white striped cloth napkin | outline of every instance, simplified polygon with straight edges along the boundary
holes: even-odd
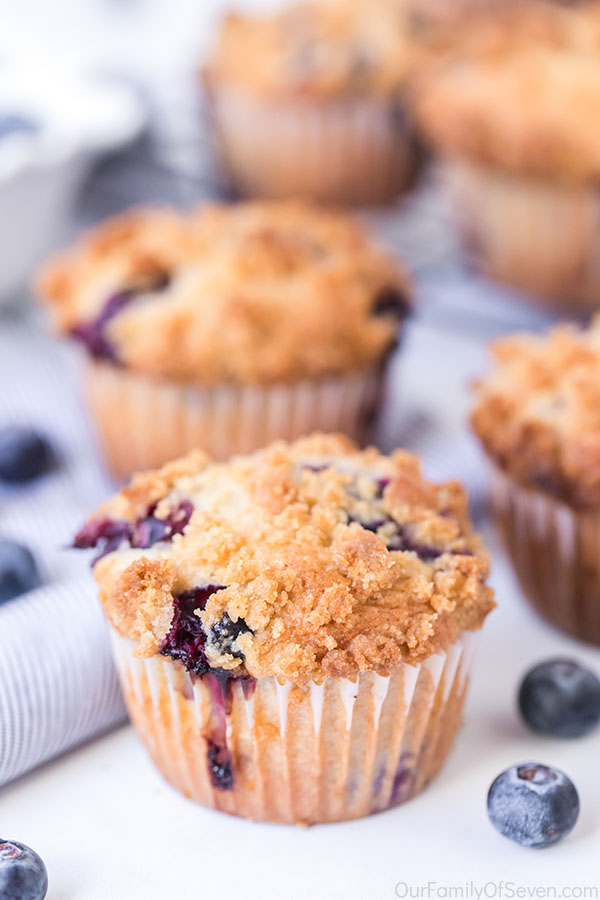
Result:
[[[6,310],[0,318],[0,424],[26,424],[44,431],[55,446],[58,458],[55,471],[28,485],[0,488],[0,536],[20,541],[30,548],[39,564],[43,584],[34,591],[0,606],[0,786],[51,758],[125,720],[126,715],[113,666],[103,618],[90,570],[88,555],[67,549],[77,528],[93,508],[115,489],[103,470],[77,394],[78,387],[56,345],[28,309],[25,315]]]
[[[111,662],[105,623],[90,579],[73,579],[61,584],[44,587],[4,606],[0,611],[0,784],[17,777],[71,747],[100,733],[124,720],[125,712],[116,676]]]

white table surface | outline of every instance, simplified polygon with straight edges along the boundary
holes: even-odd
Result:
[[[531,895],[561,897],[561,889],[600,888],[598,853],[600,846],[600,780],[597,773],[600,732],[581,740],[565,742],[541,738],[529,733],[519,721],[514,707],[519,676],[536,661],[555,654],[572,655],[600,670],[600,652],[566,639],[540,621],[525,605],[501,552],[493,545],[493,581],[499,605],[484,630],[463,729],[456,748],[442,774],[423,794],[404,806],[357,822],[307,828],[254,824],[202,809],[176,794],[156,772],[132,730],[126,726],[8,786],[0,794],[0,836],[28,842],[44,857],[50,873],[49,900],[139,900],[235,898],[278,900],[392,898],[412,888],[412,895],[435,898],[451,897],[450,888],[462,886],[464,900],[477,900],[476,890],[486,889],[487,897],[517,897],[516,889],[554,886],[558,893]],[[456,438],[467,400],[465,377],[481,369],[481,349],[418,325],[412,332],[394,378],[397,388],[390,399],[384,443],[407,437],[407,443],[426,453],[429,469],[437,478],[465,465],[476,482],[481,459],[473,443],[465,437],[458,461]],[[530,760],[556,765],[571,775],[580,793],[582,812],[575,831],[563,844],[544,851],[524,850],[498,835],[486,819],[485,800],[490,781],[507,765]],[[421,421],[446,430],[448,444],[427,437],[427,427],[410,432],[411,410],[420,409]]]

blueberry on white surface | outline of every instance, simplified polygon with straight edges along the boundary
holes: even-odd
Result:
[[[499,775],[491,785],[487,800],[488,815],[492,823],[499,832],[522,846],[530,848],[545,848],[559,841],[571,832],[578,818],[580,805],[577,790],[569,778],[560,770],[537,763],[525,763],[508,769]]]
[[[40,127],[39,123],[31,116],[15,113],[2,113],[0,116],[0,139],[15,134],[31,134],[37,132]]]
[[[37,564],[30,550],[22,545],[10,540],[0,539],[0,605],[37,587],[41,581]]]
[[[19,842],[0,839],[0,899],[5,900],[42,900],[46,897],[48,886],[48,876],[46,866],[38,854],[27,846]]]
[[[565,659],[553,659],[538,665],[528,672],[521,684],[518,697],[519,708],[524,721],[535,731],[556,737],[569,738],[583,736],[600,723],[600,679],[592,672],[574,661]]]
[[[50,446],[45,438],[33,429],[22,426],[7,426],[0,429],[0,479],[11,482],[25,482],[38,477],[49,470],[52,460],[52,454]]]

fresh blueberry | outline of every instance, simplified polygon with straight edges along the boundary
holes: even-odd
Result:
[[[24,482],[35,478],[45,473],[50,467],[52,463],[52,452],[49,444],[44,437],[31,428],[19,426],[9,426],[0,429],[0,479],[13,482]]]
[[[48,876],[46,867],[40,856],[27,846],[19,842],[0,839],[0,899],[5,900],[45,900],[48,888]]]
[[[243,618],[239,618],[234,622],[226,612],[210,629],[209,640],[210,644],[221,654],[229,654],[238,659],[244,659],[244,654],[238,649],[236,641],[240,634],[251,632]]]
[[[487,800],[488,815],[492,823],[500,833],[523,846],[533,848],[543,848],[556,843],[571,832],[578,818],[580,805],[578,794],[571,780],[562,771],[537,763],[527,763],[507,769],[499,775],[491,785]]]
[[[39,123],[32,117],[14,113],[6,113],[0,116],[0,139],[11,135],[20,133],[25,134],[32,134],[39,131]]]
[[[13,541],[2,539],[0,543],[0,604],[10,600],[31,590],[38,586],[41,580],[36,562],[29,549]]]
[[[529,671],[521,683],[518,698],[519,709],[524,720],[534,731],[557,737],[570,738],[585,735],[600,723],[600,681],[594,673],[571,660],[563,659],[553,659],[538,665]]]

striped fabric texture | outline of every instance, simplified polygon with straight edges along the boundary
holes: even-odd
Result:
[[[0,366],[3,389],[0,393],[0,424],[26,424],[42,431],[54,445],[57,459],[53,472],[28,485],[0,487],[0,537],[26,543],[38,561],[42,582],[40,588],[0,606],[0,786],[55,756],[125,720],[126,715],[113,665],[103,616],[89,564],[89,554],[68,550],[74,533],[96,504],[115,490],[103,469],[77,394],[78,383],[69,363],[26,303],[19,309],[0,311]]]

